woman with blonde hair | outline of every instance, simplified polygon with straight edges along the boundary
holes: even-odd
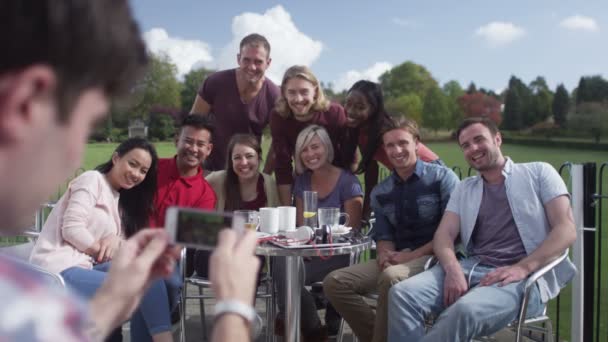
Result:
[[[270,123],[272,138],[272,147],[275,153],[274,168],[276,176],[280,201],[283,205],[291,205],[291,187],[293,179],[292,159],[295,151],[296,137],[307,125],[314,124],[322,126],[328,131],[335,152],[334,165],[341,167],[346,167],[343,162],[343,156],[341,143],[346,122],[346,115],[343,107],[336,103],[331,103],[326,98],[318,80],[307,66],[291,66],[285,73],[281,85],[281,94],[271,115]]]
[[[359,180],[347,169],[337,167],[331,164],[335,153],[327,130],[318,125],[310,125],[301,131],[296,140],[295,155],[295,162],[297,175],[294,186],[294,194],[297,211],[296,217],[298,225],[303,224],[303,191],[316,191],[318,196],[318,207],[329,207],[338,208],[349,215],[349,222],[355,230],[360,228],[363,200],[363,193]],[[312,294],[302,287],[301,308],[301,330],[305,341],[326,341],[331,330],[337,330],[339,319],[331,320],[338,317],[333,308],[328,305],[325,320],[327,326],[323,326],[317,313],[315,302]],[[304,286],[320,281],[332,271],[349,265],[349,255],[342,255],[326,260],[314,257],[304,262],[302,279],[305,279]],[[286,289],[285,277],[286,267],[284,258],[277,258],[275,269],[275,282],[278,293],[277,298],[279,310],[279,316],[276,323],[279,328],[282,324],[282,314],[285,308],[284,301]]]

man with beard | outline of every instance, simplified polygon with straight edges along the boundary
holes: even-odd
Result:
[[[468,163],[478,171],[478,175],[464,180],[454,190],[433,240],[433,250],[440,262],[429,270],[393,286],[389,294],[389,341],[468,341],[475,337],[493,334],[506,326],[517,317],[527,277],[563,253],[577,239],[567,188],[554,168],[544,162],[516,163],[501,153],[502,137],[495,124],[487,118],[471,118],[464,121],[457,131],[458,142]],[[541,314],[547,301],[557,296],[560,290],[575,274],[575,267],[569,260],[565,260],[552,271],[545,274],[531,290],[527,313],[527,318]],[[467,257],[457,261],[454,244],[458,238],[467,252]],[[433,327],[425,334],[424,318],[429,315],[438,316]]]
[[[216,147],[205,163],[205,170],[210,171],[223,170],[226,164],[226,146],[233,135],[239,133],[250,133],[261,139],[263,129],[269,124],[269,115],[280,93],[279,88],[270,80],[265,77],[265,73],[271,63],[270,52],[270,45],[266,38],[259,34],[253,33],[243,38],[240,43],[240,49],[237,55],[238,68],[219,71],[208,76],[201,86],[190,113],[206,115],[213,113],[215,127],[214,138]],[[271,149],[268,150],[268,156],[272,155]]]

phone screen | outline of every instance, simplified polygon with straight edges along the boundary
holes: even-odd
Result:
[[[228,227],[233,227],[234,222],[231,214],[192,209],[178,208],[170,208],[171,212],[167,217],[171,222],[167,222],[174,232],[174,242],[193,247],[211,249],[217,245],[219,232]]]

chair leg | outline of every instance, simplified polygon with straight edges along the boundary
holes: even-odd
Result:
[[[344,326],[345,323],[343,317],[340,321],[340,323],[336,340],[336,342],[343,342],[343,338]]]
[[[198,286],[198,291],[201,298],[199,298],[200,314],[200,318],[203,335],[203,339],[204,341],[208,341],[208,336],[207,332],[206,319],[205,309],[204,300],[202,297],[204,293],[204,289],[202,287]]]
[[[180,294],[180,342],[185,342],[186,340],[185,332],[186,310],[186,296],[187,284],[184,284],[184,285]]]

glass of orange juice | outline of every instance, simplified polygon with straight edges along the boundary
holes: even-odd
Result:
[[[318,226],[317,213],[317,191],[303,191],[303,221],[305,226],[308,226],[314,229]]]
[[[233,215],[238,216],[242,218],[244,222],[244,227],[247,229],[255,231],[258,229],[259,225],[259,214],[257,211],[249,210],[238,210],[234,211]]]

